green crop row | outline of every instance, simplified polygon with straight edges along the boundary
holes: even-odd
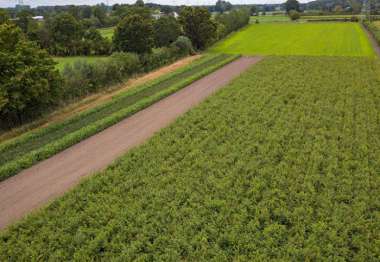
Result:
[[[189,66],[176,72],[135,89],[119,95],[111,101],[93,109],[89,110],[63,122],[51,126],[25,135],[21,137],[5,143],[0,146],[1,159],[3,164],[0,168],[0,180],[3,180],[32,165],[51,156],[88,137],[95,134],[167,96],[196,80],[206,75],[237,58],[239,56],[217,55],[209,55]]]
[[[29,216],[0,234],[0,261],[40,260],[45,261],[262,261],[377,261],[380,256],[380,100],[380,62],[374,59],[360,58],[306,57],[267,57],[220,91],[164,129],[143,145],[132,150],[107,169],[87,179],[80,185],[42,210]]]

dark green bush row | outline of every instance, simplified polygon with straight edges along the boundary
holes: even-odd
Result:
[[[231,33],[240,29],[249,24],[250,18],[250,13],[249,9],[245,8],[239,8],[241,9],[237,9],[230,11],[231,12],[221,14],[216,16],[215,19],[218,23],[218,39],[220,39]]]
[[[123,81],[127,78],[136,74],[144,72],[148,72],[162,66],[172,62],[182,57],[190,54],[191,48],[188,50],[181,50],[175,46],[168,48],[167,47],[156,49],[151,53],[138,56],[139,55],[128,53],[114,53],[108,60],[91,63],[80,61],[73,64],[67,64],[62,72],[65,82],[63,96],[64,101],[78,98],[97,91],[112,84],[124,82]]]
[[[307,22],[358,22],[359,20],[359,18],[355,16],[351,16],[353,17],[335,18],[322,18],[324,17],[318,18],[306,19]]]
[[[45,159],[90,136],[95,134],[131,115],[131,114],[135,113],[182,88],[194,81],[208,74],[229,62],[237,58],[237,56],[225,56],[227,57],[218,63],[210,65],[204,68],[200,72],[191,75],[179,81],[160,92],[151,96],[144,97],[136,103],[128,107],[122,109],[80,129],[64,136],[52,143],[42,146],[42,147],[28,153],[13,161],[7,163],[0,167],[0,181],[5,179],[10,176],[14,175],[21,170],[31,166],[37,162]],[[19,138],[19,141],[16,140],[5,143],[1,147],[1,152],[20,143],[39,135],[31,133]],[[64,124],[59,126],[64,129]],[[42,133],[47,131],[41,130]]]

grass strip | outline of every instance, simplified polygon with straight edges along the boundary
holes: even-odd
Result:
[[[101,131],[110,126],[135,113],[147,107],[165,97],[185,87],[191,83],[216,70],[226,64],[238,58],[240,56],[227,56],[222,60],[217,63],[210,65],[199,72],[184,79],[166,89],[159,92],[151,96],[142,99],[136,103],[99,120],[76,131],[68,134],[59,139],[54,142],[47,144],[42,147],[32,151],[14,160],[7,163],[0,167],[0,181],[18,173],[20,171],[31,166],[36,163],[49,157]]]

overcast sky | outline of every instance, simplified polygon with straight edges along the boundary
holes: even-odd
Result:
[[[107,4],[107,0],[23,0],[24,4],[29,5],[34,7],[41,5],[68,5],[72,4],[77,5],[87,4],[92,5],[103,2]],[[175,5],[189,5],[214,4],[217,0],[150,0],[146,0],[146,2]],[[277,3],[281,3],[286,0],[229,0],[233,4],[241,3],[246,4],[262,4]],[[14,7],[19,0],[0,0],[0,7]],[[108,0],[108,4],[123,3],[134,3],[136,0]],[[308,0],[302,0],[299,2],[308,2]]]

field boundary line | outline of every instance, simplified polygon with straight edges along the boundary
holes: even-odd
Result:
[[[372,32],[370,32],[361,22],[360,25],[362,28],[366,33],[369,40],[370,41],[373,48],[378,58],[379,57],[380,59],[380,47]]]

